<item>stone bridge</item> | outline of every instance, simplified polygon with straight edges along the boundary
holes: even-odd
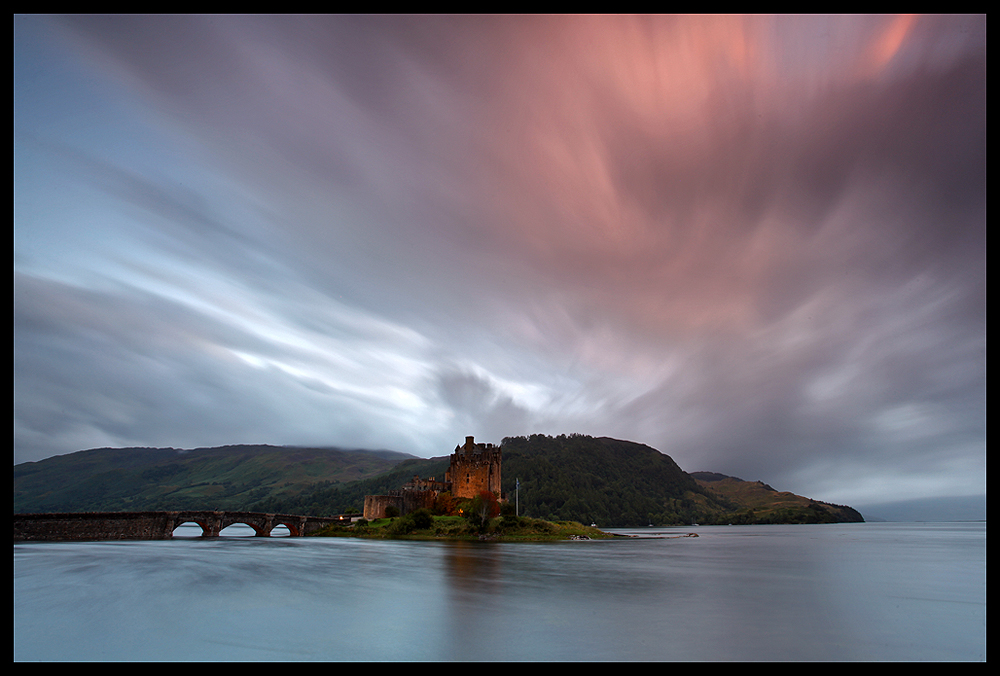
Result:
[[[111,512],[14,514],[14,541],[121,540],[153,540],[172,539],[175,528],[185,523],[196,523],[203,529],[202,537],[217,537],[224,528],[234,524],[246,524],[254,530],[256,536],[268,537],[276,526],[285,525],[292,537],[306,536],[334,523],[349,524],[353,518],[349,515],[325,517],[227,511],[166,511],[162,512]]]

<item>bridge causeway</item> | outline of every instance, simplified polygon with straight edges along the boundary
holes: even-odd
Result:
[[[345,524],[351,521],[351,515],[328,517],[230,511],[163,511],[159,512],[105,512],[14,514],[14,541],[148,540],[172,539],[175,528],[185,523],[196,523],[203,529],[202,537],[218,537],[222,530],[231,525],[244,524],[252,528],[258,537],[269,537],[276,526],[285,525],[293,538],[309,535],[331,524]]]

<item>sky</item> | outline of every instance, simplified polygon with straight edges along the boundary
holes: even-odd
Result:
[[[685,471],[717,471],[841,505],[986,493],[985,366],[985,16],[488,16],[18,15],[14,22],[14,464],[95,447],[199,447],[247,443],[389,449],[426,457],[447,455],[469,435],[494,444],[509,436],[576,433],[637,441],[669,454]]]

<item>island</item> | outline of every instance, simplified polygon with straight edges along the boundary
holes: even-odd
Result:
[[[370,521],[363,518],[349,525],[341,524],[332,524],[311,534],[311,537],[356,537],[376,539],[497,541],[504,542],[552,541],[559,540],[595,540],[622,537],[593,527],[570,521],[549,522],[545,520],[519,516],[509,513],[490,518],[483,523],[475,514],[435,516],[426,507],[401,516],[389,516]]]

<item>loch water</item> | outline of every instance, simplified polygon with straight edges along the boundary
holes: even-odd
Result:
[[[986,661],[986,523],[962,522],[653,528],[612,531],[629,536],[609,540],[531,543],[382,541],[346,538],[178,537],[168,541],[32,543],[14,544],[14,661]]]

